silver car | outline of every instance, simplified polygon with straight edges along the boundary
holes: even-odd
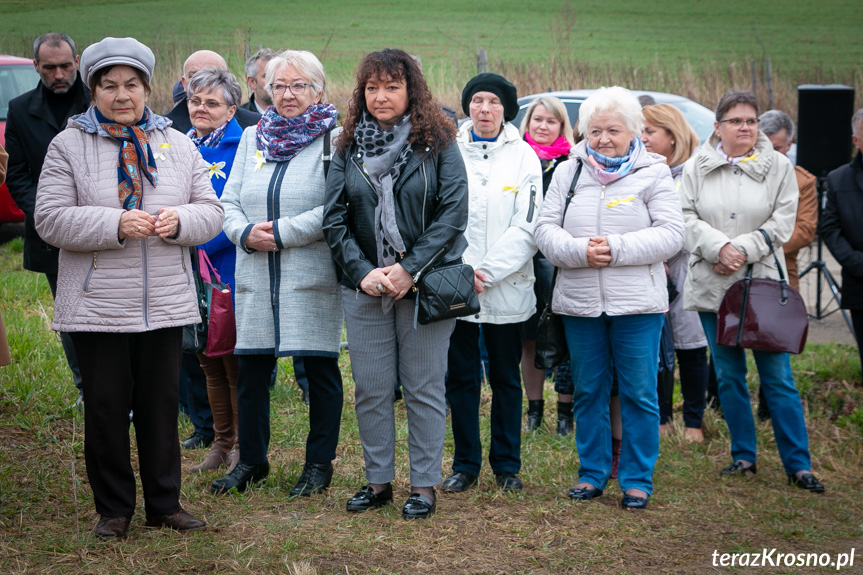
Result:
[[[702,143],[708,139],[714,130],[715,112],[689,99],[679,95],[657,92],[632,90],[632,93],[637,96],[647,95],[652,97],[657,104],[662,103],[672,104],[680,110],[697,134]],[[520,111],[512,123],[518,127],[531,101],[538,97],[548,95],[556,97],[564,103],[573,126],[577,123],[579,109],[582,102],[596,91],[592,89],[553,91],[525,96],[518,99]]]

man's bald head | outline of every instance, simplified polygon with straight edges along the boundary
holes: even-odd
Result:
[[[187,87],[188,83],[192,76],[203,68],[212,67],[227,69],[226,63],[223,57],[214,51],[206,50],[201,50],[195,52],[188,57],[184,63],[183,68],[183,75],[181,79],[184,89]]]

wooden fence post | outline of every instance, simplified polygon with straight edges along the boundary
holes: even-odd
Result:
[[[774,98],[772,76],[772,71],[770,58],[766,58],[766,74],[768,94],[768,105],[770,110],[774,109]]]
[[[752,92],[757,98],[757,87],[756,68],[755,59],[750,59],[751,78]]]
[[[486,50],[479,47],[477,57],[477,74],[488,72],[488,58]]]

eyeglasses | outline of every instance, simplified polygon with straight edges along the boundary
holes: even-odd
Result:
[[[280,84],[272,84],[272,92],[275,94],[283,94],[289,88],[292,94],[299,95],[303,93],[307,87],[311,87],[313,84],[307,83],[296,82],[289,85],[278,83]]]
[[[754,127],[758,125],[758,119],[754,118],[743,119],[741,118],[732,118],[730,119],[720,120],[719,123],[728,123],[732,126],[738,128],[744,124],[749,127]]]
[[[214,100],[203,101],[197,98],[191,98],[188,105],[196,107],[204,106],[210,110],[216,110],[222,106],[226,106],[228,104],[221,103]]]

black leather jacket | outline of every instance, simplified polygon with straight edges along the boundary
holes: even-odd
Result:
[[[459,259],[468,245],[463,235],[468,219],[468,189],[466,171],[457,144],[453,142],[438,153],[424,146],[415,146],[412,156],[396,183],[394,195],[398,228],[407,248],[405,253],[397,258],[404,269],[416,279],[417,273]],[[336,153],[329,170],[323,220],[324,235],[341,275],[341,285],[358,290],[362,279],[378,266],[374,219],[378,197],[363,167],[363,154],[353,144],[347,155],[344,151]]]

